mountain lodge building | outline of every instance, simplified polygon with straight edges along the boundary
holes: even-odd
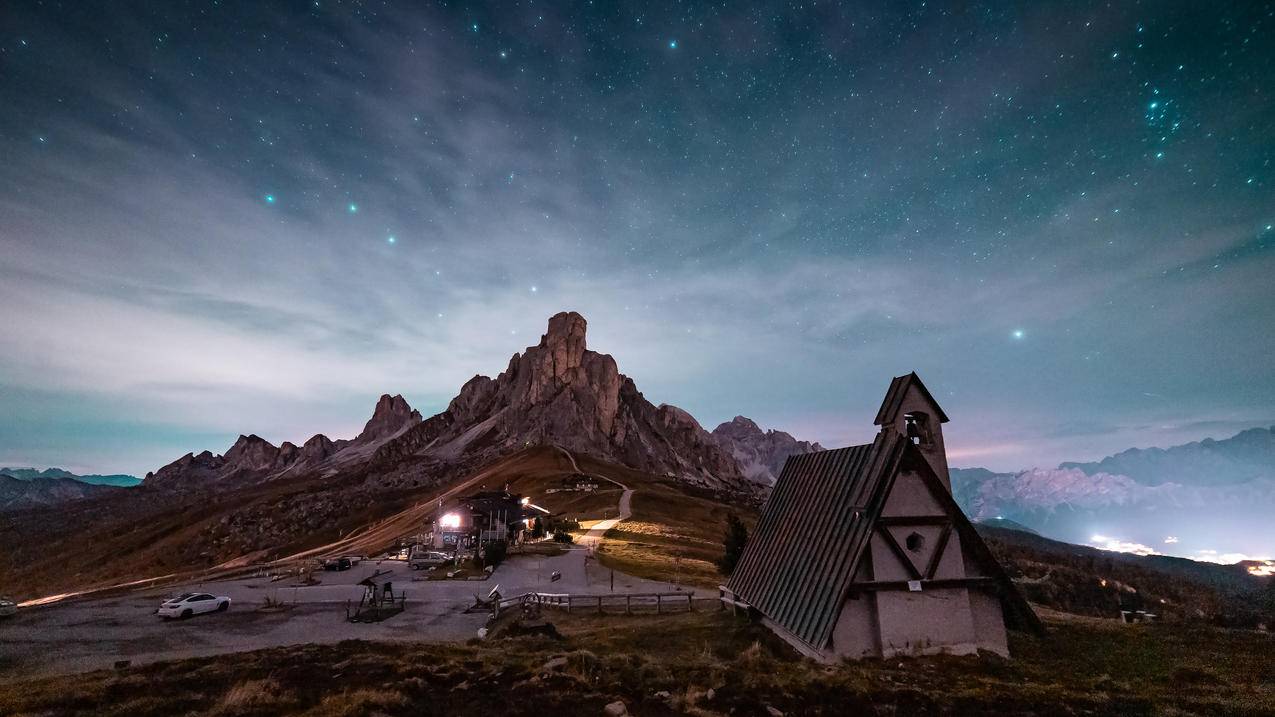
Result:
[[[790,456],[778,478],[756,528],[722,596],[731,605],[743,607],[804,654],[822,660],[935,653],[972,654],[984,649],[1008,657],[1006,627],[1042,631],[1041,623],[953,499],[941,428],[949,420],[915,372],[893,379],[874,422],[881,429],[871,444]]]

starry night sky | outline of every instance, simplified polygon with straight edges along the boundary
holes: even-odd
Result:
[[[952,417],[947,440],[954,464],[1007,469],[1094,458],[1134,445],[1166,445],[1275,422],[1275,190],[1275,11],[1261,3],[814,3],[783,5],[511,2],[484,6],[321,2],[3,3],[0,20],[0,463],[144,473],[188,451],[223,451],[239,432],[298,442],[317,432],[352,437],[382,392],[402,393],[426,415],[442,409],[469,375],[501,371],[511,353],[537,341],[549,314],[575,308],[590,320],[589,346],[612,354],[651,400],[684,406],[710,428],[738,413],[830,446],[870,440],[872,417],[891,376],[917,369]]]

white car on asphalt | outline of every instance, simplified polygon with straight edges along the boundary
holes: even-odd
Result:
[[[229,608],[231,601],[229,597],[219,597],[204,593],[187,593],[178,597],[172,598],[162,603],[156,614],[165,618],[187,618],[197,614],[219,611],[225,611]]]

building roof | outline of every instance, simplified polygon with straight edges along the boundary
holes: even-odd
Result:
[[[826,648],[876,523],[901,465],[919,472],[952,517],[962,545],[996,580],[1006,607],[1006,622],[1038,630],[1041,624],[916,447],[899,432],[887,429],[880,432],[872,444],[791,456],[786,463],[727,588],[758,611],[815,649]]]
[[[874,421],[874,425],[884,425],[894,423],[903,401],[910,387],[915,386],[933,406],[937,413],[938,420],[943,424],[950,420],[914,371],[906,375],[893,378],[882,404]]]

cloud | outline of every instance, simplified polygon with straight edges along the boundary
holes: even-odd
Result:
[[[816,64],[794,73],[748,48],[785,38],[740,12],[701,27],[736,65],[692,71],[656,55],[614,72],[613,43],[636,53],[646,38],[624,34],[596,46],[588,35],[547,29],[576,21],[569,10],[510,14],[475,36],[443,11],[384,9],[372,14],[325,7],[298,18],[262,8],[253,20],[277,40],[244,54],[229,14],[201,18],[201,33],[173,32],[172,54],[158,54],[142,13],[105,12],[89,43],[58,16],[23,10],[49,52],[38,63],[12,62],[14,81],[0,88],[8,160],[0,170],[0,298],[4,307],[0,410],[15,413],[14,390],[76,396],[189,431],[168,441],[176,456],[212,434],[248,431],[291,440],[356,428],[376,394],[400,391],[426,412],[440,409],[470,374],[500,372],[512,352],[536,341],[548,314],[577,309],[591,320],[590,346],[611,353],[651,398],[684,406],[708,426],[738,413],[832,446],[871,439],[870,419],[891,376],[918,369],[953,418],[946,438],[952,456],[1006,469],[1076,459],[1182,436],[1185,415],[1236,426],[1251,416],[1269,419],[1270,381],[1248,356],[1269,354],[1267,264],[1243,211],[1213,211],[1187,177],[1143,181],[1135,165],[1113,155],[1114,175],[1074,171],[1091,127],[1112,127],[1109,104],[1061,100],[1081,123],[1044,132],[1022,101],[1061,73],[1086,71],[1044,15],[1024,17],[1021,44],[965,43],[960,72],[934,74],[928,63],[892,62],[902,75],[820,70],[829,54],[850,65],[858,48],[873,48],[866,65],[931,54],[951,25],[929,24],[902,41],[828,8]],[[1182,329],[1196,326],[1232,333],[1181,346]],[[897,87],[925,86],[926,109],[914,112]],[[118,37],[113,63],[100,63],[97,35]],[[1122,24],[1107,16],[1085,31],[1112,33]],[[495,37],[514,49],[508,62],[495,62]],[[1208,272],[1218,257],[1228,258],[1227,282]],[[1019,326],[1026,340],[1007,345],[1008,328]],[[750,92],[732,85],[748,66]],[[36,126],[49,142],[21,141]],[[698,77],[722,77],[706,91]]]
[[[1221,552],[1210,549],[1204,549],[1193,552],[1192,558],[1198,561],[1229,565],[1244,561],[1255,561],[1269,563],[1274,559],[1269,555],[1253,555],[1237,552]]]
[[[1090,545],[1099,549],[1117,552],[1128,553],[1145,556],[1162,554],[1149,546],[1143,544],[1100,535],[1092,535]]]

